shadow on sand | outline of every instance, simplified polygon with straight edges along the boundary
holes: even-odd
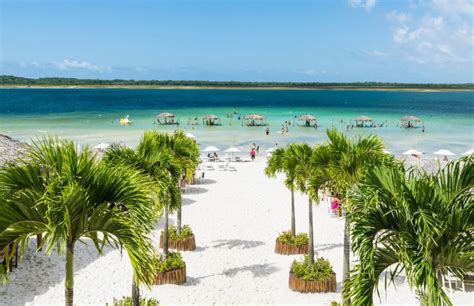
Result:
[[[220,248],[235,249],[233,248],[245,249],[254,248],[266,244],[262,241],[249,240],[233,239],[227,239],[225,240],[218,240],[214,241],[215,243],[212,247],[216,248]]]
[[[196,202],[197,201],[192,199],[186,198],[183,197],[182,200],[182,205],[184,206],[192,204]]]
[[[185,194],[199,194],[206,193],[208,190],[204,188],[200,187],[198,187],[192,186],[194,187],[190,187],[186,190]]]
[[[199,185],[208,185],[217,183],[217,181],[215,180],[204,178],[200,180],[198,184]]]

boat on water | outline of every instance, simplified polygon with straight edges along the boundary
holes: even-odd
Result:
[[[128,114],[127,116],[120,118],[119,122],[121,126],[122,125],[130,125],[132,124],[132,120],[131,122],[130,118]]]

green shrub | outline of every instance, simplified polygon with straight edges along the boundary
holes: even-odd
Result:
[[[308,244],[308,237],[306,233],[302,233],[295,235],[294,237],[290,231],[285,231],[287,232],[282,232],[277,238],[279,242],[284,244],[291,245],[300,246]]]
[[[179,234],[179,236],[177,232],[177,227],[173,226],[175,225],[171,225],[168,227],[169,239],[172,240],[177,241],[184,240],[190,237],[193,233],[189,225],[183,225]],[[161,232],[161,236],[163,236],[163,232]]]
[[[142,297],[140,297],[139,305],[142,306],[159,306],[159,302],[157,299]],[[125,296],[120,299],[116,299],[114,298],[112,306],[131,306],[132,302],[131,297],[125,297]],[[109,303],[105,304],[108,305],[108,304]]]
[[[294,260],[291,266],[290,271],[292,273],[297,277],[309,281],[321,281],[333,279],[332,278],[334,272],[330,263],[327,259],[321,258],[317,258],[314,263],[313,267],[310,266],[308,257],[306,255],[303,261],[298,261]]]
[[[168,258],[165,259],[164,255],[163,255],[156,259],[154,264],[155,264],[156,271],[161,273],[180,269],[185,267],[185,263],[180,253],[178,252],[169,252],[168,254]]]
[[[330,306],[341,306],[341,304],[339,302],[335,301],[331,301],[329,305]]]

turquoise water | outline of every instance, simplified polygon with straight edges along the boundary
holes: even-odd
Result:
[[[313,144],[326,140],[324,129],[333,126],[343,131],[354,117],[364,115],[371,117],[378,123],[386,122],[383,128],[354,129],[346,133],[353,135],[376,133],[384,139],[388,150],[397,153],[413,148],[429,153],[445,147],[456,153],[460,153],[472,148],[474,141],[474,92],[408,92],[317,90],[138,90],[116,89],[0,89],[0,132],[22,140],[50,134],[75,140],[82,144],[94,145],[99,142],[122,141],[132,146],[138,142],[144,130],[153,129],[172,131],[177,126],[158,126],[153,124],[156,113],[171,112],[179,117],[181,128],[196,135],[201,146],[212,144],[224,149],[232,145],[247,150],[250,144],[255,142],[263,148],[295,141],[304,141]],[[271,135],[265,136],[264,127],[246,127],[238,117],[226,118],[234,110],[243,117],[254,112],[266,116]],[[398,127],[399,118],[407,115],[414,115],[424,120],[425,132],[420,129],[405,130]],[[307,113],[318,116],[318,129],[293,126],[294,117]],[[209,127],[203,126],[201,118],[208,113],[221,117],[222,126]],[[120,126],[114,119],[129,115],[133,121],[132,126]],[[288,135],[279,134],[283,121],[291,121]],[[187,125],[188,119],[198,117],[200,126]]]

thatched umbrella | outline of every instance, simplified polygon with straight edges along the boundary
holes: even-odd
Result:
[[[415,123],[420,123],[422,120],[420,118],[413,116],[405,116],[400,119],[401,125],[408,128],[415,127]]]
[[[261,115],[257,114],[251,114],[246,116],[243,118],[247,121],[246,124],[248,126],[262,126],[266,124],[265,121],[265,117]],[[260,121],[261,122],[256,122],[256,121]]]
[[[165,112],[157,115],[156,118],[157,123],[166,125],[171,124],[176,124],[179,123],[174,121],[175,115],[171,113]],[[165,120],[162,123],[161,119]]]
[[[298,116],[298,121],[301,121],[305,123],[305,125],[303,126],[309,127],[313,125],[315,125],[310,123],[314,121],[315,123],[317,122],[317,118],[314,116],[307,114],[306,114],[299,117]]]
[[[2,167],[6,164],[14,161],[20,157],[24,155],[27,144],[23,143],[8,136],[0,134],[0,167]]]
[[[204,117],[203,118],[203,122],[207,125],[209,126],[214,125],[219,125],[219,117],[216,116],[211,114],[209,114]]]
[[[370,117],[366,116],[361,116],[354,118],[355,124],[356,122],[356,127],[365,127],[364,123],[368,122],[372,122],[373,121]]]

